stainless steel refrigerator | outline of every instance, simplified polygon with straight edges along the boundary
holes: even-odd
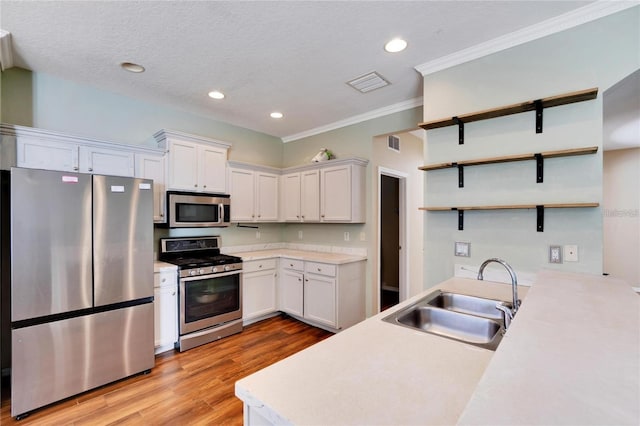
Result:
[[[19,416],[51,403],[122,378],[151,369],[154,365],[153,286],[153,203],[152,180],[26,169],[12,168],[10,177],[11,263],[11,416]]]

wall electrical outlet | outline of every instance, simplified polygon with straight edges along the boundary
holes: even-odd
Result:
[[[364,232],[360,232],[360,241],[366,241],[366,233]]]
[[[564,248],[564,260],[567,262],[578,262],[578,246],[576,245],[565,245]]]
[[[303,232],[304,231],[300,230],[298,232],[298,239],[302,240],[303,238]]]
[[[344,232],[344,241],[350,241],[350,233],[348,232]]]
[[[256,239],[260,239],[261,238],[261,234],[260,231],[256,231]]]
[[[550,246],[549,249],[549,263],[563,264],[562,263],[562,247],[560,246]]]

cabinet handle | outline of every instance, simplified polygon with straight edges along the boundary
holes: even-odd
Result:
[[[87,171],[93,171],[93,168],[91,167],[87,169],[89,170]]]
[[[174,290],[172,293],[172,296],[175,296],[176,294],[176,293]]]
[[[74,166],[73,169],[75,171],[79,170],[78,169],[78,166]]]

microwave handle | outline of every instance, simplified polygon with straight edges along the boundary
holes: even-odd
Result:
[[[218,223],[222,223],[224,220],[224,207],[222,203],[220,203],[219,205],[218,203],[219,213],[219,218]]]

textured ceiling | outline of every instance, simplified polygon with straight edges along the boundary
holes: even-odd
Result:
[[[16,66],[180,109],[280,137],[289,136],[422,96],[422,77],[413,67],[585,6],[589,1],[273,1],[1,1],[0,28],[11,32]],[[349,80],[375,70],[392,83],[388,86],[362,95],[344,83]],[[410,46],[403,52],[391,55],[383,50],[384,43],[397,35],[406,38]],[[139,63],[147,69],[142,75],[124,72],[118,65],[125,61]],[[213,89],[221,90],[228,96],[222,101],[213,101],[206,94]],[[277,121],[268,116],[274,110],[282,111],[286,117]]]

